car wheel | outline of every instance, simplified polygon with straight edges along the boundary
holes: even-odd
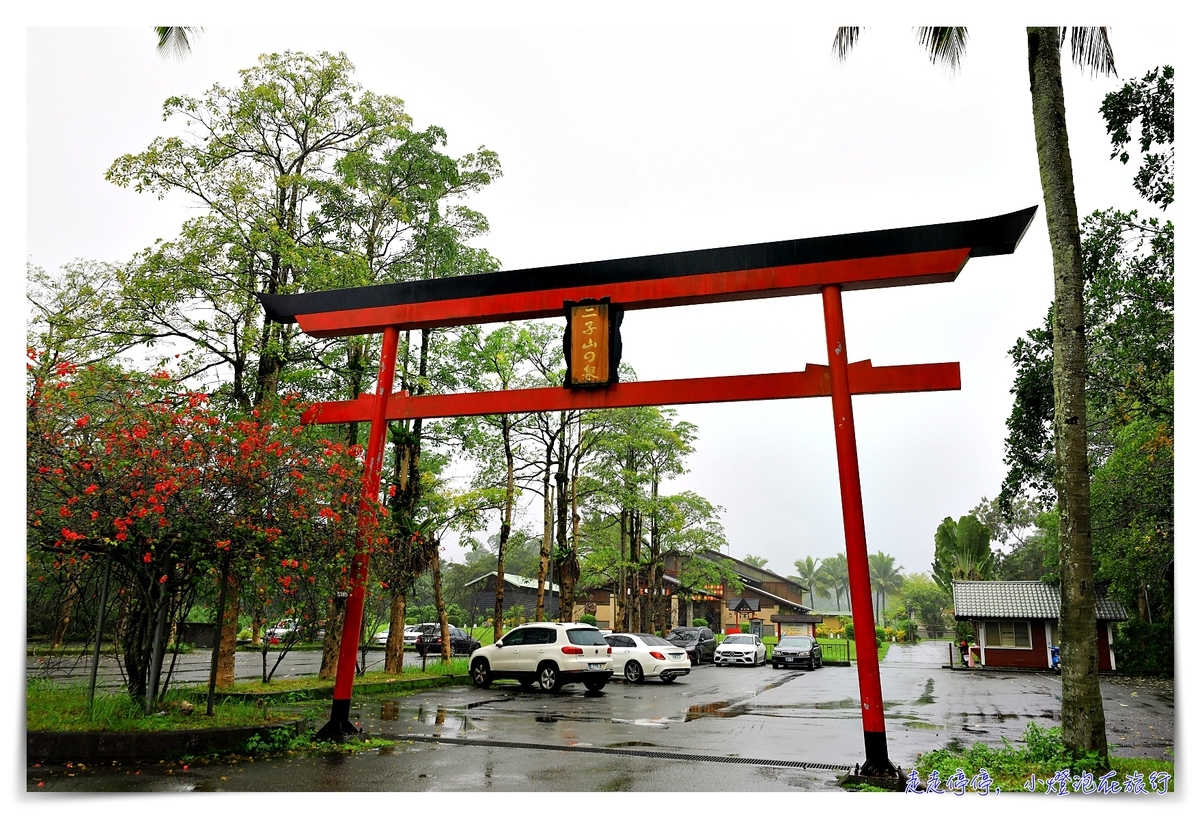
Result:
[[[584,682],[586,689],[592,692],[599,692],[604,688],[607,682],[607,679],[602,679],[600,680],[593,680]]]
[[[624,670],[624,676],[625,680],[631,683],[640,683],[644,678],[643,670],[638,662],[634,661],[630,661],[626,663]]]
[[[689,654],[689,661],[692,666],[698,666],[701,662],[700,656],[698,652],[695,654]]]
[[[778,670],[780,666],[779,664],[773,662],[772,665],[773,669],[774,669]]]
[[[548,692],[556,692],[561,688],[562,684],[561,676],[557,666],[551,663],[546,663],[538,670],[538,684],[541,690]]]
[[[478,659],[472,664],[470,673],[472,680],[476,687],[485,688],[489,686],[491,682],[491,676],[489,666],[486,660],[482,659]]]

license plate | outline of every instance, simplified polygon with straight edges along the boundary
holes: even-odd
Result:
[[[670,655],[672,659],[681,659],[686,655],[683,653],[671,653]]]
[[[589,670],[598,670],[602,669],[603,665],[602,663],[589,663]]]

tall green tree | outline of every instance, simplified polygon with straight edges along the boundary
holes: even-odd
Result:
[[[937,637],[945,628],[947,615],[952,605],[952,597],[926,574],[909,574],[904,576],[899,593],[906,613],[912,611],[912,616],[923,625],[930,636]]]
[[[847,559],[845,553],[840,553],[834,556],[822,559],[818,571],[818,581],[833,591],[838,610],[841,610],[841,596],[845,592],[849,605],[849,580]]]
[[[1071,61],[1096,73],[1114,74],[1115,62],[1105,27],[1027,28],[1028,69],[1037,156],[1053,263],[1054,305],[1052,310],[1055,485],[1061,517],[1060,542],[1062,575],[1063,735],[1065,744],[1074,751],[1107,754],[1104,714],[1098,679],[1098,658],[1095,634],[1095,597],[1086,434],[1087,420],[1085,392],[1086,364],[1082,253],[1067,132],[1060,46],[1070,38]],[[967,29],[960,27],[921,27],[917,37],[933,63],[957,67],[966,46]],[[859,36],[858,28],[841,28],[835,39],[834,52],[844,58]]]
[[[896,566],[894,557],[878,550],[876,554],[868,555],[868,562],[871,581],[875,594],[876,611],[878,615],[882,616],[886,608],[887,595],[898,593],[901,589],[904,579],[901,573],[903,566]]]
[[[528,422],[528,416],[505,414],[459,419],[454,425],[465,452],[482,464],[475,479],[478,486],[499,485],[503,486],[504,498],[500,511],[500,523],[497,547],[497,572],[494,625],[494,639],[499,640],[503,634],[505,550],[512,530],[517,493],[517,428]],[[522,363],[529,358],[529,348],[533,341],[527,329],[514,324],[506,324],[488,333],[478,326],[466,327],[459,337],[459,359],[462,363],[465,383],[475,391],[501,391],[516,388],[527,375],[522,369]]]
[[[747,554],[743,559],[744,562],[758,568],[765,568],[769,561],[767,558],[751,554]]]
[[[797,574],[791,578],[804,587],[808,592],[808,602],[810,606],[814,604],[815,596],[814,592],[815,586],[819,584],[819,561],[808,555],[803,559],[798,559],[793,563]]]
[[[990,546],[990,532],[974,514],[968,514],[956,521],[949,517],[945,518],[935,532],[935,554],[932,570],[933,580],[947,593],[952,593],[952,583],[957,580],[992,580],[994,569],[994,556]]]
[[[1142,79],[1128,82],[1118,91],[1106,95],[1101,110],[1113,147],[1111,158],[1118,158],[1125,165],[1131,156],[1126,148],[1132,139],[1131,127],[1138,124],[1140,132],[1138,139],[1142,160],[1134,180],[1134,187],[1144,199],[1165,209],[1174,199],[1174,118],[1173,67],[1168,65],[1151,70]]]
[[[1096,585],[1121,601],[1143,621],[1166,621],[1173,614],[1173,509],[1174,231],[1171,221],[1108,209],[1095,211],[1083,221],[1082,236],[1088,364],[1086,396],[1088,407],[1088,446],[1092,470],[1093,549],[1096,556]],[[1052,414],[1045,397],[1051,390],[1049,320],[1044,328],[1029,332],[1011,352],[1018,369],[1006,448],[1009,471],[999,500],[1008,517],[1026,494],[1039,498],[1046,509],[1052,503],[1038,488],[1048,483]],[[1173,199],[1173,70],[1168,65],[1107,95],[1100,109],[1113,143],[1113,158],[1129,159],[1127,146],[1138,129],[1142,163],[1133,185],[1146,200],[1166,208]],[[1027,566],[1051,575],[1059,569],[1057,555],[1040,554],[1036,544],[1012,553],[1019,569]],[[1038,538],[1055,526],[1039,525]]]

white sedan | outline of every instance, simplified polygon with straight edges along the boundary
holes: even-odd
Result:
[[[625,680],[632,683],[639,683],[648,678],[659,678],[666,682],[673,682],[677,677],[690,674],[691,662],[685,650],[656,635],[640,633],[614,633],[604,637],[612,652],[612,667],[614,676],[622,675]]]
[[[740,633],[727,636],[716,648],[714,662],[716,666],[729,665],[742,665],[757,666],[766,662],[766,649],[760,637],[753,634]]]

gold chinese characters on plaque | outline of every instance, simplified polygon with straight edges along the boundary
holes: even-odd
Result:
[[[595,303],[571,306],[569,319],[570,333],[570,364],[568,376],[568,386],[601,386],[610,382],[609,315],[609,303]]]

